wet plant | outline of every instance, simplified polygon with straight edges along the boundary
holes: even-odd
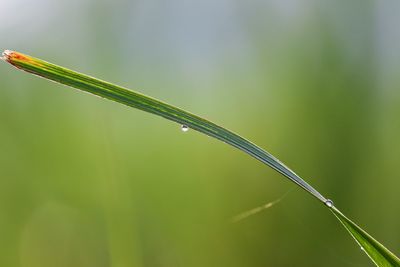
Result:
[[[277,171],[294,183],[310,194],[332,212],[335,216],[347,230],[361,248],[377,266],[381,267],[400,266],[400,259],[377,241],[370,235],[356,224],[345,216],[340,210],[336,208],[332,200],[325,197],[304,180],[275,157],[255,144],[225,128],[211,122],[203,118],[181,109],[158,100],[113,84],[58,66],[36,58],[13,51],[6,50],[3,54],[3,60],[22,70],[59,83],[82,90],[113,101],[148,112],[165,118],[181,125],[181,130],[185,132],[191,129],[215,138],[232,146],[246,153]]]

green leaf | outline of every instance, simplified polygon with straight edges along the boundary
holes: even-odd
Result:
[[[276,158],[264,150],[249,141],[234,133],[226,129],[200,117],[176,107],[147,96],[107,82],[64,68],[24,54],[7,50],[3,54],[3,59],[18,68],[42,77],[115,101],[147,112],[155,114],[220,140],[237,148],[245,152],[269,166],[285,176],[318,199],[323,202],[327,201],[321,194]]]
[[[354,223],[348,219],[337,209],[333,206],[333,202],[327,199],[300,177],[276,158],[266,151],[235,133],[200,117],[176,107],[155,99],[113,84],[64,68],[33,57],[16,52],[6,50],[3,54],[3,59],[14,66],[20,69],[47,79],[97,95],[165,118],[222,141],[234,147],[239,149],[272,168],[283,175],[326,205],[335,215],[360,245],[377,266],[400,266],[400,262],[398,258]]]
[[[331,211],[343,225],[360,246],[360,247],[378,267],[385,267],[400,266],[400,260],[391,252],[361,228],[356,224],[349,219],[335,207],[331,207]]]

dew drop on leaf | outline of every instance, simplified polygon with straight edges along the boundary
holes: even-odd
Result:
[[[330,208],[334,206],[334,204],[332,200],[328,199],[325,201],[325,205]]]
[[[189,129],[190,128],[186,125],[182,125],[181,128],[181,129],[183,132],[187,132]]]

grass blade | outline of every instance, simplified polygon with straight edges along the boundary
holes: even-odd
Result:
[[[147,112],[155,114],[183,125],[229,144],[245,152],[269,166],[288,178],[292,181],[321,201],[325,202],[326,198],[276,158],[264,150],[249,141],[234,133],[226,129],[200,117],[176,107],[147,96],[107,82],[70,70],[24,54],[7,50],[3,54],[3,59],[18,68],[42,77],[115,101]]]
[[[396,256],[340,212],[329,199],[327,199],[299,176],[277,159],[269,153],[251,142],[236,134],[222,127],[200,117],[176,107],[155,99],[113,84],[64,68],[36,58],[13,51],[6,50],[3,54],[3,59],[17,68],[50,80],[85,91],[168,119],[175,122],[222,141],[239,149],[272,168],[283,175],[316,198],[327,206],[355,239],[375,264],[380,267],[400,267],[400,261]]]
[[[349,219],[335,207],[331,207],[331,211],[343,225],[360,246],[362,250],[366,253],[375,264],[380,267],[385,267],[400,266],[400,260],[391,252],[361,228],[356,224]]]

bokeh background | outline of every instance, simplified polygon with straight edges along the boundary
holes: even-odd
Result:
[[[239,133],[265,148],[283,161],[329,198],[343,211],[394,252],[400,255],[400,120],[400,5],[399,1],[237,0],[168,1],[146,0],[35,0],[1,0],[0,48],[20,51],[139,91],[196,113]],[[42,267],[67,266],[83,267],[200,266],[258,267],[265,266],[373,266],[368,259],[325,207],[272,170],[239,151],[193,131],[181,133],[180,126],[152,115],[64,87],[15,70],[1,63],[0,71],[0,266]],[[286,193],[286,198],[271,208],[237,223],[231,223],[231,218],[242,212],[279,198]]]

